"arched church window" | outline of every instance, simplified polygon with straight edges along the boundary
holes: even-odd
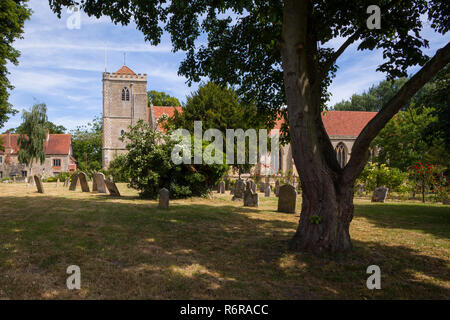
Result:
[[[341,143],[339,143],[336,148],[335,150],[336,150],[337,159],[340,166],[342,169],[346,164],[346,157],[345,146]]]
[[[121,130],[120,134],[122,135],[120,136],[123,136],[125,132],[124,130]]]
[[[124,87],[122,90],[122,101],[128,101],[130,100],[130,96],[128,88]]]

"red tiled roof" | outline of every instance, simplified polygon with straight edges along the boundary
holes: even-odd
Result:
[[[354,111],[328,111],[322,114],[322,120],[325,128],[329,136],[350,136],[357,137],[370,120],[378,113],[376,112]],[[284,120],[280,119],[276,121],[275,129],[280,129]]]
[[[166,106],[153,106],[153,111],[156,123],[160,117],[164,114],[167,114],[168,117],[173,117],[175,112],[175,108],[178,112],[182,112],[182,107]],[[148,108],[147,111],[147,117],[150,121],[150,108]],[[161,124],[160,126],[159,124],[157,129],[162,130]]]
[[[48,141],[45,142],[45,153],[48,155],[52,154],[57,155],[65,155],[70,153],[71,139],[71,134],[50,134]],[[13,151],[12,154],[17,154],[19,150],[19,147],[17,142],[20,135],[18,134],[0,134],[2,139],[4,148],[12,148]]]
[[[131,69],[126,66],[122,66],[120,69],[115,72],[116,73],[128,75],[136,75]]]

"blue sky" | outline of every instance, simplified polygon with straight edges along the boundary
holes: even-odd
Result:
[[[80,29],[68,29],[66,23],[70,14],[64,11],[61,20],[50,11],[47,0],[30,0],[30,6],[34,12],[31,18],[25,25],[24,39],[16,40],[15,47],[21,51],[21,55],[18,66],[9,65],[10,79],[15,88],[11,93],[10,101],[18,111],[30,107],[37,101],[47,103],[49,120],[70,130],[79,125],[83,125],[102,113],[102,73],[105,68],[105,46],[107,50],[107,71],[114,72],[123,65],[123,53],[126,52],[126,64],[137,73],[146,73],[148,77],[148,90],[164,91],[176,97],[181,101],[185,101],[185,97],[198,87],[195,83],[191,88],[185,83],[186,79],[177,75],[178,65],[184,58],[184,52],[172,53],[169,36],[164,35],[160,45],[155,47],[145,42],[142,33],[132,24],[128,26],[114,25],[106,16],[100,19],[90,18],[82,13]],[[361,92],[384,79],[384,75],[374,71],[382,58],[381,52],[358,52],[353,44],[339,60],[340,69],[330,89],[333,95],[330,105],[350,97],[354,92]],[[449,41],[449,37],[436,34],[428,29],[424,34],[430,42],[430,49],[426,51],[430,55]],[[10,119],[2,130],[18,126],[22,120],[20,113]],[[335,39],[327,45],[336,48],[343,39]]]

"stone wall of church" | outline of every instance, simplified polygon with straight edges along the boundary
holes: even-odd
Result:
[[[147,76],[139,74],[135,75],[131,75],[112,73],[112,74],[105,72],[103,75],[103,133],[102,164],[104,168],[108,167],[110,162],[114,159],[115,155],[124,153],[126,149],[126,142],[123,142],[119,139],[123,133],[127,131],[130,125],[135,125],[139,119],[147,120]],[[122,88],[128,88],[130,97],[129,101],[122,100]]]

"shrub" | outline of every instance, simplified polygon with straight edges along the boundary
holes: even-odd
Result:
[[[368,162],[358,179],[358,182],[363,183],[365,186],[366,190],[371,191],[378,187],[385,186],[391,191],[398,192],[404,192],[407,187],[405,183],[408,173],[403,172],[397,168],[391,168],[383,164],[380,165],[377,163]]]
[[[146,123],[141,120],[134,126],[129,128],[129,132],[125,133],[122,139],[127,141],[127,147],[128,151],[121,166],[121,171],[129,174],[129,187],[139,190],[140,197],[151,198],[155,199],[158,195],[161,188],[168,188],[171,198],[184,198],[194,196],[206,196],[210,193],[211,189],[225,174],[228,170],[228,166],[215,164],[209,165],[204,163],[200,165],[191,165],[185,164],[175,165],[171,159],[171,155],[173,148],[177,142],[171,139],[169,133],[164,134],[154,130]]]

